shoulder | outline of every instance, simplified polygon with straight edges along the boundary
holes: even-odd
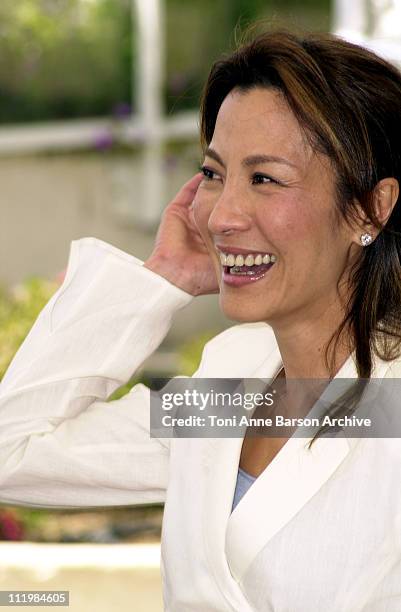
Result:
[[[220,333],[207,342],[203,350],[201,364],[197,375],[210,376],[246,376],[255,369],[273,353],[277,353],[278,349],[274,333],[272,329],[267,323],[261,322],[238,324]]]

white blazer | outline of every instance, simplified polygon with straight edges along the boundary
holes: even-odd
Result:
[[[140,383],[120,400],[105,402],[112,392],[127,380],[164,339],[175,313],[193,298],[143,266],[140,260],[98,239],[86,238],[72,242],[65,281],[46,305],[9,368],[0,387],[0,502],[8,504],[47,507],[86,507],[165,502],[161,565],[165,610],[173,612],[253,612],[401,612],[401,444],[399,439],[376,439],[319,438],[309,451],[305,439],[291,438],[257,479],[231,513],[242,439],[150,438],[149,433],[149,389]],[[271,328],[263,322],[234,326],[207,343],[196,377],[273,378],[281,367],[280,354]],[[375,361],[375,377],[401,377],[401,363]],[[357,377],[352,355],[336,377]]]

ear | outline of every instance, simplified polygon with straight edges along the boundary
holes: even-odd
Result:
[[[399,193],[399,185],[397,179],[388,177],[378,182],[374,190],[374,204],[376,215],[383,226],[386,224],[398,199]]]
[[[375,187],[373,193],[373,204],[376,216],[382,225],[384,227],[388,220],[398,199],[399,193],[399,184],[396,178],[388,177],[379,181]],[[375,239],[380,230],[367,220],[365,215],[360,210],[360,217],[361,221],[355,231],[354,241],[360,244],[360,236],[364,233],[370,233],[373,239]]]

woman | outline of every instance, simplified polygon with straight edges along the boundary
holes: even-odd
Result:
[[[6,503],[56,507],[101,506],[165,501],[162,542],[162,571],[165,608],[172,611],[385,612],[401,610],[401,453],[398,440],[316,436],[314,440],[277,438],[175,439],[149,437],[149,389],[140,384],[112,405],[105,400],[156,349],[168,331],[174,314],[199,294],[219,293],[220,307],[229,318],[239,323],[207,343],[196,377],[213,378],[359,379],[400,377],[400,209],[398,199],[401,168],[401,78],[397,70],[368,51],[328,35],[296,36],[283,31],[261,34],[213,66],[206,85],[201,110],[201,129],[205,155],[201,173],[193,177],[164,211],[153,254],[144,262],[102,241],[89,237],[73,242],[65,282],[43,310],[5,376],[1,388],[1,500]],[[247,478],[249,490],[239,499]]]

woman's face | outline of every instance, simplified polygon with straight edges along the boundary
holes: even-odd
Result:
[[[313,152],[296,119],[281,94],[274,90],[255,88],[247,92],[233,90],[225,99],[219,111],[212,140],[205,156],[204,167],[205,178],[201,182],[194,201],[194,216],[199,230],[208,248],[215,267],[220,289],[220,305],[227,318],[238,321],[288,322],[295,317],[310,317],[314,323],[334,300],[338,302],[336,286],[346,265],[348,249],[352,241],[351,230],[335,220],[334,172],[327,157]],[[260,272],[255,266],[239,270],[243,274],[233,275],[221,264],[220,253],[228,255],[248,254],[273,255],[274,263]]]

